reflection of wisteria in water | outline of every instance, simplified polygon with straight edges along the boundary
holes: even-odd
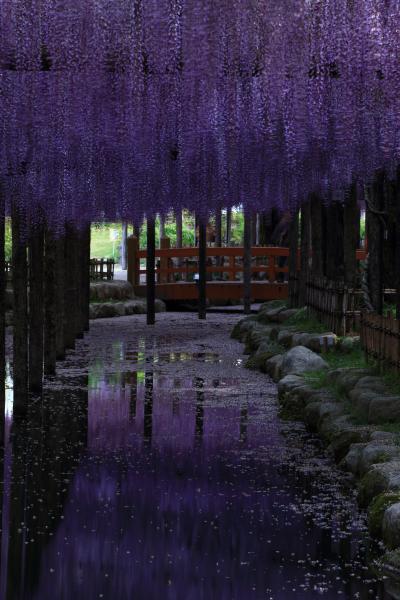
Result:
[[[97,324],[88,341],[92,344],[89,375],[82,375],[82,356],[72,354],[63,374],[47,389],[40,411],[33,413],[27,426],[13,431],[12,481],[9,486],[9,511],[3,511],[2,569],[8,576],[6,600],[79,600],[104,599],[243,600],[251,599],[302,600],[317,598],[388,598],[366,568],[363,557],[365,541],[364,523],[359,521],[353,495],[341,493],[340,477],[315,443],[298,425],[282,426],[276,414],[275,389],[264,376],[237,367],[238,346],[226,337],[215,341],[211,325],[202,325],[210,338],[195,340],[214,350],[202,352],[176,348],[166,353],[160,334],[156,341],[139,323],[143,335],[139,344],[121,328],[100,343],[96,336],[104,326]]]

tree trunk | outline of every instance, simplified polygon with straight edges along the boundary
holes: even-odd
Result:
[[[301,207],[301,259],[299,279],[299,303],[300,307],[305,306],[307,301],[307,284],[309,276],[310,242],[311,244],[310,233],[310,203],[308,202]]]
[[[310,201],[311,226],[312,248],[312,275],[315,277],[322,277],[324,272],[324,251],[323,244],[324,246],[323,225],[323,206],[321,200],[317,195],[313,194]]]
[[[345,284],[351,287],[355,287],[357,283],[357,250],[360,231],[360,213],[357,200],[357,186],[354,184],[350,187],[349,196],[346,200],[344,207],[344,276]]]
[[[43,373],[44,343],[44,231],[43,224],[39,224],[32,232],[30,236],[29,249],[29,391],[34,394],[38,394],[42,393]]]
[[[83,331],[89,331],[90,311],[90,259],[91,237],[91,224],[89,224],[84,228],[83,235],[83,255],[82,259],[83,281]]]
[[[65,279],[66,275],[65,262],[65,231],[63,234],[56,237],[55,241],[56,263],[56,312],[57,316],[56,329],[56,356],[57,360],[63,360],[65,357],[65,350],[66,346],[65,341],[66,314],[65,316],[66,283]]]
[[[3,458],[5,423],[5,376],[6,372],[5,357],[5,314],[6,310],[5,299],[6,286],[7,282],[6,278],[5,261],[5,198],[0,187],[0,453]],[[0,466],[3,467],[3,460],[0,460]],[[3,476],[3,471],[1,468],[0,472]],[[2,494],[0,500],[2,500]],[[1,517],[1,509],[0,514]]]
[[[72,225],[68,223],[65,230],[65,254],[64,258],[65,262],[64,315],[64,342],[66,350],[74,348],[77,331],[77,295],[76,290],[78,283],[76,279],[76,234]]]
[[[122,230],[121,251],[121,266],[122,270],[127,270],[127,246],[128,228],[128,224],[125,220],[122,224]]]
[[[298,272],[297,268],[298,264],[299,229],[299,215],[297,210],[292,216],[292,218],[289,229],[289,304],[291,308],[296,308],[299,306],[298,291]]]
[[[44,320],[44,371],[46,375],[54,375],[56,370],[57,340],[57,322],[59,318],[57,311],[56,266],[56,243],[53,232],[48,227],[45,236],[45,249],[44,290],[45,295],[44,302],[45,319]]]
[[[383,310],[383,267],[382,263],[383,253],[383,224],[380,216],[372,211],[382,211],[384,204],[384,177],[383,173],[378,173],[374,182],[371,188],[371,196],[369,200],[370,208],[367,207],[367,234],[369,253],[368,278],[369,287],[371,302],[374,309],[378,314],[382,314]]]
[[[230,247],[231,241],[231,236],[232,216],[232,209],[228,208],[226,212],[226,246]]]
[[[326,248],[326,276],[333,281],[339,281],[344,279],[344,208],[342,203],[338,202],[332,202],[326,209],[327,222],[326,225],[326,237],[327,241]]]
[[[147,305],[147,325],[155,325],[155,222],[154,218],[147,218],[147,251],[146,274],[146,283]]]
[[[206,273],[207,231],[207,222],[201,218],[198,219],[199,227],[199,269],[198,292],[198,313],[199,319],[206,319]]]
[[[25,414],[27,409],[28,377],[28,306],[27,297],[28,281],[27,252],[25,242],[22,235],[21,230],[23,230],[23,215],[18,207],[14,204],[12,212],[12,242],[13,256],[12,265],[14,306],[13,323],[13,378],[14,398],[13,409],[14,415],[18,415]]]
[[[252,265],[252,219],[249,211],[244,211],[244,228],[243,251],[243,284],[244,314],[251,314],[251,293],[252,273],[251,269]]]

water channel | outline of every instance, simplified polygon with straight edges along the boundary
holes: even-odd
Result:
[[[162,600],[287,600],[392,598],[367,566],[372,548],[363,517],[357,510],[354,485],[333,465],[316,438],[309,435],[301,424],[279,420],[275,386],[265,375],[244,369],[241,345],[228,337],[237,316],[209,315],[207,322],[199,322],[194,314],[160,314],[155,328],[147,328],[143,316],[93,322],[91,331],[59,367],[57,377],[47,382],[43,398],[33,403],[26,423],[12,422],[12,389],[8,390],[6,443],[1,465],[4,474],[1,491],[2,518],[0,599],[9,600]]]

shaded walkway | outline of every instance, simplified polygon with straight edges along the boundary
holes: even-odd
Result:
[[[298,424],[283,424],[278,420],[274,385],[263,375],[244,370],[240,345],[227,337],[238,316],[210,315],[206,323],[189,314],[162,314],[154,328],[146,328],[143,316],[93,322],[90,333],[60,367],[58,377],[46,386],[43,406],[30,417],[28,427],[16,430],[6,454],[6,473],[11,477],[5,485],[3,527],[10,544],[2,543],[2,569],[8,573],[8,598],[84,600],[89,598],[199,600],[295,599],[386,598],[364,565],[366,534],[351,492],[343,494],[339,476],[314,440]]]

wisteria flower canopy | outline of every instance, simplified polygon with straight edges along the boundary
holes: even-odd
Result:
[[[400,87],[399,83],[400,3],[394,0],[0,0],[0,168],[1,186],[10,211],[12,202],[25,211],[32,223],[43,213],[50,224],[120,218],[138,222],[143,216],[186,208],[203,215],[220,208],[242,203],[253,211],[264,211],[274,206],[287,210],[300,204],[312,191],[328,199],[332,190],[346,191],[353,181],[369,182],[378,168],[393,172],[399,161]]]

